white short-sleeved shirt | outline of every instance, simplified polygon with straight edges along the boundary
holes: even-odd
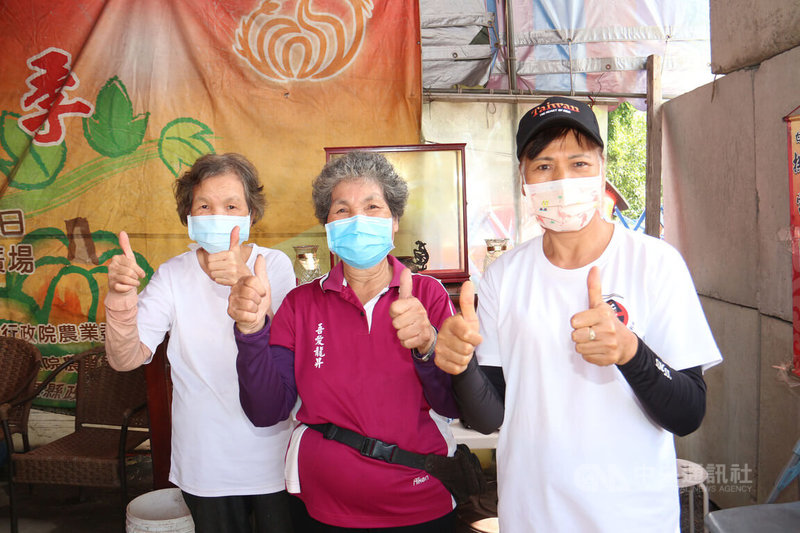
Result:
[[[284,489],[283,463],[290,432],[290,421],[285,421],[271,427],[255,427],[245,415],[240,405],[237,373],[235,365],[237,353],[233,332],[234,322],[226,313],[230,288],[216,283],[201,269],[195,250],[177,256],[162,264],[139,296],[138,311],[138,327],[141,340],[153,353],[168,331],[170,335],[167,352],[173,385],[172,410],[172,440],[170,481],[188,493],[204,497],[274,493]],[[295,282],[291,261],[280,251],[254,246],[246,265],[252,272],[257,254],[264,256],[271,287],[272,309],[276,310]]]
[[[706,368],[722,360],[706,320],[687,267],[678,252],[663,241],[617,227],[607,248],[598,260],[574,271],[557,268],[545,257],[540,236],[501,256],[486,272],[480,284],[478,313],[483,341],[476,351],[480,365],[501,366],[506,380],[505,414],[497,449],[500,530],[506,533],[563,532],[676,532],[679,527],[679,498],[673,435],[650,420],[617,367],[590,365],[574,350],[569,319],[576,313],[588,309],[587,274],[593,265],[601,269],[603,299],[617,309],[618,315],[659,357],[676,370],[699,366]]]

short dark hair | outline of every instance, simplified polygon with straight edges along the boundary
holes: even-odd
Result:
[[[393,217],[399,219],[403,214],[408,198],[408,188],[404,179],[397,174],[394,168],[383,155],[375,152],[353,151],[347,153],[328,162],[312,183],[312,198],[316,216],[322,225],[326,224],[332,201],[332,191],[341,182],[360,179],[373,181],[381,187],[385,199]]]
[[[254,224],[262,218],[266,207],[266,199],[256,170],[253,164],[241,154],[236,153],[212,154],[204,155],[197,159],[190,169],[185,172],[180,178],[176,180],[173,187],[177,205],[177,211],[183,225],[187,225],[187,217],[191,212],[194,188],[206,179],[230,172],[235,174],[241,179],[247,204],[251,217],[251,223]]]

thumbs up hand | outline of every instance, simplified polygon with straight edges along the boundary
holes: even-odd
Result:
[[[575,314],[570,321],[573,331],[571,336],[575,344],[575,350],[588,362],[596,365],[603,366],[614,364],[625,364],[635,356],[638,346],[638,337],[631,331],[617,318],[615,310],[602,299],[601,278],[599,268],[595,266],[591,268],[587,277],[587,287],[589,299],[589,309]]]
[[[254,265],[255,275],[241,276],[232,287],[229,297],[228,313],[236,323],[236,327],[243,333],[248,334],[258,332],[265,326],[266,316],[272,316],[271,305],[271,290],[266,268],[265,258],[258,254]]]
[[[435,363],[442,371],[455,375],[462,373],[466,368],[472,357],[476,347],[483,341],[479,331],[479,323],[475,308],[474,285],[468,280],[462,285],[459,297],[461,312],[445,320],[439,333],[435,351],[436,351]]]
[[[435,340],[435,331],[429,320],[426,310],[420,301],[412,295],[413,284],[411,271],[406,267],[401,274],[398,299],[393,302],[390,306],[389,312],[392,319],[392,325],[397,331],[397,336],[403,347],[410,349],[416,349],[419,353],[424,354],[428,352]]]
[[[137,263],[129,241],[129,237],[125,231],[121,231],[119,237],[119,243],[124,253],[113,256],[108,266],[108,283],[109,291],[118,294],[124,294],[130,291],[135,291],[140,284],[139,280],[145,277],[145,273]]]
[[[242,258],[241,249],[239,242],[239,237],[240,229],[238,225],[231,230],[229,250],[207,255],[207,265],[209,274],[213,281],[221,285],[232,286],[243,276],[249,276],[250,272]]]

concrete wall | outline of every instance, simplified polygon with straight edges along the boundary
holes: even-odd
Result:
[[[665,239],[675,245],[683,254],[692,273],[711,327],[726,361],[706,373],[709,406],[704,424],[695,434],[677,440],[679,456],[716,469],[717,478],[709,484],[711,500],[723,507],[763,502],[800,436],[800,390],[790,388],[774,367],[792,360],[791,252],[789,245],[789,188],[785,116],[800,104],[800,48],[795,48],[761,63],[757,68],[737,71],[664,104],[663,120]],[[796,485],[785,491],[781,500],[798,499]]]
[[[800,2],[795,0],[710,0],[710,26],[712,46],[711,54],[712,72],[719,74],[726,74],[745,67],[754,66],[784,51],[800,45]]]

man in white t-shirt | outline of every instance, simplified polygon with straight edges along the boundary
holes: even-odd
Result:
[[[272,313],[296,284],[291,262],[284,252],[243,243],[248,239],[250,227],[263,216],[266,201],[255,167],[240,154],[205,154],[175,182],[175,194],[179,218],[188,225],[189,237],[194,242],[188,251],[162,263],[139,296],[136,290],[145,274],[136,262],[127,234],[121,231],[119,239],[123,254],[114,256],[109,265],[109,290],[105,301],[107,317],[106,347],[109,364],[117,370],[129,370],[150,362],[157,347],[169,332],[167,351],[173,385],[170,481],[181,489],[198,533],[291,533],[290,498],[285,490],[284,457],[291,429],[288,410],[270,427],[255,427],[242,410],[239,399],[233,320],[226,314],[230,288],[240,277],[252,275],[257,256],[263,256],[271,288]]]
[[[665,242],[605,222],[599,210],[605,185],[603,143],[594,113],[583,103],[555,96],[527,112],[518,125],[517,144],[522,191],[528,209],[544,230],[542,235],[501,256],[485,272],[479,288],[477,316],[470,281],[461,290],[461,314],[447,320],[438,335],[435,362],[440,368],[454,375],[453,385],[465,422],[485,433],[501,428],[497,451],[500,530],[506,533],[546,531],[673,532],[679,531],[679,499],[673,434],[686,435],[699,427],[705,412],[704,369],[722,361],[687,268],[679,253]]]

